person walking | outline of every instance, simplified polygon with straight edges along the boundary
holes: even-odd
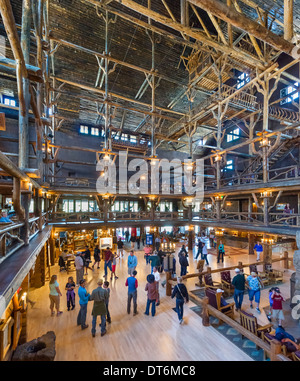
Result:
[[[67,292],[66,297],[67,295],[67,307],[68,311],[70,311],[70,307],[72,310],[75,308],[75,294],[74,290],[76,286],[75,285],[75,281],[74,283],[73,277],[69,277],[68,280],[67,285],[66,283],[65,289]],[[72,308],[71,307],[72,306]]]
[[[145,315],[149,315],[150,305],[151,307],[151,313],[152,317],[154,317],[156,312],[156,303],[158,296],[157,287],[157,283],[153,274],[149,274],[147,277],[147,283],[145,289],[146,292],[147,290],[147,302],[146,306]]]
[[[257,257],[256,261],[260,261],[260,257],[263,251],[263,247],[259,241],[258,240],[255,246],[254,247],[255,252],[256,250]]]
[[[110,282],[106,281],[103,283],[103,287],[108,293],[108,297],[106,303],[106,309],[107,311],[106,320],[110,325],[111,323],[111,318],[110,313],[108,308],[109,304],[110,292],[109,283]]]
[[[244,274],[242,273],[241,272],[239,268],[236,268],[235,271],[236,275],[234,276],[232,280],[232,284],[234,287],[234,298],[236,309],[236,311],[241,310],[241,308],[243,300],[245,288],[245,282],[246,282]]]
[[[59,285],[57,279],[57,275],[52,275],[52,276],[49,283],[49,287],[50,291],[49,293],[50,305],[51,315],[52,317],[55,313],[54,310],[54,306],[57,312],[57,316],[58,316],[63,313],[63,312],[59,310],[60,304],[60,298],[62,295],[61,290],[60,292]]]
[[[129,235],[130,235],[128,230],[126,230],[124,234],[125,234],[126,243],[127,242],[129,242]]]
[[[137,272],[138,271],[134,270],[131,275],[131,276],[126,279],[125,286],[128,287],[128,292],[127,309],[127,313],[130,314],[131,304],[131,300],[133,300],[133,313],[134,317],[137,313],[138,315],[137,306],[137,294],[138,282],[136,278]]]
[[[247,282],[249,290],[249,293],[250,307],[253,308],[253,300],[255,301],[257,305],[256,310],[260,313],[259,305],[260,301],[260,298],[261,294],[260,289],[263,288],[263,284],[255,272],[251,272],[251,275],[247,277]]]
[[[147,244],[144,248],[145,257],[146,261],[146,264],[149,264],[150,262],[150,255],[152,252],[152,248],[148,245]]]
[[[100,250],[98,246],[97,245],[94,249],[94,263],[92,267],[94,269],[95,264],[97,263],[97,269],[101,268],[100,267],[100,263],[101,259],[100,254]]]
[[[225,250],[224,245],[221,240],[218,248],[218,254],[217,263],[221,262],[219,261],[221,260],[223,264],[224,260]]]
[[[115,280],[119,278],[116,276],[116,271],[117,259],[120,257],[116,254],[118,253],[112,253],[112,266],[111,277],[110,279],[112,280],[114,275]]]
[[[108,246],[104,254],[105,259],[104,268],[104,277],[106,278],[108,273],[107,268],[109,268],[112,273],[112,255],[113,255],[109,247]]]
[[[284,317],[282,303],[285,299],[281,294],[280,289],[277,287],[276,286],[273,290],[271,298],[273,299],[272,312],[272,318],[276,320],[278,320],[278,326],[281,327],[282,327],[282,322],[284,319]]]
[[[144,230],[142,234],[141,233],[141,238],[143,246],[145,246],[146,234]]]
[[[101,316],[101,336],[104,336],[106,333],[106,315],[107,313],[106,304],[108,300],[108,291],[102,287],[103,285],[103,281],[101,278],[97,283],[98,287],[92,291],[92,293],[89,298],[89,300],[94,301],[92,312],[93,319],[92,320],[92,337],[95,337],[96,331],[97,316]]]
[[[87,328],[88,326],[86,323],[87,307],[89,299],[90,294],[87,292],[86,287],[86,281],[85,279],[81,279],[79,284],[80,284],[78,291],[80,309],[77,318],[77,323],[78,327],[80,325],[82,330]]]
[[[181,324],[183,323],[184,303],[184,302],[188,303],[189,299],[189,296],[186,287],[182,282],[182,278],[181,277],[177,277],[177,284],[174,288],[172,292],[171,298],[177,297],[176,298],[176,306],[175,311],[176,311],[178,315],[179,323]]]
[[[84,263],[80,253],[79,251],[75,257],[75,262],[74,260],[76,271],[76,286],[79,286],[80,282],[80,280],[82,280],[84,276]]]
[[[207,249],[206,244],[207,243],[203,242],[202,253],[201,259],[204,259],[206,263],[206,265],[209,265],[209,263],[207,259],[208,252]]]
[[[159,236],[157,236],[155,240],[155,245],[156,251],[159,251],[161,243],[161,240]]]
[[[179,254],[179,263],[181,266],[181,270],[180,275],[183,276],[187,274],[187,268],[189,265],[188,260],[185,254],[181,251]]]
[[[120,236],[119,239],[117,242],[117,253],[119,257],[123,257],[124,255],[123,251],[124,249],[124,244]]]
[[[136,239],[137,246],[137,250],[141,249],[140,248],[140,236],[137,236]]]
[[[88,269],[94,271],[94,268],[92,268],[89,266],[92,261],[91,260],[91,254],[88,246],[86,246],[84,252],[82,252],[82,256],[84,264],[85,271],[85,275],[88,275],[87,270]]]
[[[132,249],[129,254],[127,263],[128,267],[128,274],[131,275],[132,275],[133,271],[136,269],[138,261],[137,262],[137,258],[134,254],[134,252]]]
[[[197,247],[198,247],[197,252],[195,259],[197,260],[200,253],[201,257],[202,255],[202,251],[203,243],[201,239],[201,236],[198,240]]]
[[[136,240],[136,236],[132,235],[131,235],[130,239],[131,245],[131,249],[134,249],[135,244]]]

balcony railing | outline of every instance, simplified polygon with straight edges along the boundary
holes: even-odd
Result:
[[[25,229],[25,222],[20,223],[0,223],[0,263],[15,252],[25,245],[25,241],[21,238],[23,234],[22,230]],[[29,219],[28,224],[29,237],[29,241],[44,227],[46,223],[46,213],[43,213],[41,217],[36,217]]]

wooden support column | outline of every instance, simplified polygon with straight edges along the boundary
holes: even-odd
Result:
[[[51,236],[49,238],[50,255],[50,264],[52,267],[55,263],[55,242],[54,229],[52,229]]]
[[[288,41],[291,41],[293,37],[293,1],[295,0],[284,0],[284,39]]]
[[[248,255],[254,255],[254,248],[256,240],[255,238],[256,238],[254,234],[248,233]]]
[[[19,109],[19,168],[23,169],[29,167],[29,127],[28,114],[30,102],[29,86],[29,82],[28,78],[24,77],[24,73],[21,69],[17,74],[19,85],[22,89],[24,100],[24,104],[20,104]],[[31,9],[30,4],[31,0],[23,0],[22,5],[22,17],[21,40],[21,46],[23,54],[25,64],[29,64],[30,54],[30,38],[31,16]]]
[[[264,197],[263,200],[263,204],[264,220],[264,225],[268,226],[269,224],[269,199],[268,197]]]
[[[166,274],[166,296],[171,296],[172,292],[172,286],[169,282],[170,279],[171,281],[172,276],[170,271],[167,271]]]

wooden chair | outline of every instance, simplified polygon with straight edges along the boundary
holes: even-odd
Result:
[[[246,312],[242,310],[240,310],[240,324],[246,329],[256,335],[256,336],[261,337],[263,332],[270,332],[270,331],[273,326],[274,325],[270,323],[268,324],[263,326],[259,326],[257,320],[257,318],[253,315]]]
[[[233,319],[234,319],[234,307],[235,303],[227,303],[222,296],[222,293],[215,290],[211,288],[206,288],[205,291],[206,296],[207,296],[209,301],[208,304],[215,308],[219,311],[223,313],[227,316]],[[220,318],[219,320],[219,325],[220,323]]]
[[[259,272],[257,269],[257,265],[255,264],[251,264],[253,265],[249,265],[250,273],[252,272],[256,272],[261,281],[262,281],[263,285],[268,285],[269,283],[269,279],[268,275],[264,272]]]
[[[205,274],[204,277],[204,282],[205,288],[210,288],[215,289],[222,288],[222,284],[220,282],[216,282],[212,280],[212,275],[210,274]]]
[[[221,283],[227,295],[231,295],[234,291],[234,287],[231,282],[231,278],[230,271],[229,270],[221,272]]]
[[[270,283],[278,283],[283,282],[283,272],[278,270],[274,270],[272,267],[272,264],[265,264],[264,267],[264,271],[267,275]]]
[[[295,351],[297,352],[293,352],[292,355],[292,359],[295,361],[300,361],[300,351]]]
[[[262,332],[262,340],[270,345],[272,340],[276,340],[278,341],[274,336],[267,332]],[[285,345],[281,345],[281,353],[287,357],[289,357],[289,359],[292,355],[292,353],[287,351],[287,349]],[[264,353],[264,360],[268,359],[267,358],[267,356],[265,352]]]

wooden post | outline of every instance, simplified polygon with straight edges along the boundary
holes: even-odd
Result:
[[[284,267],[285,269],[289,269],[289,264],[288,255],[288,251],[284,251],[283,255],[284,261]]]
[[[202,310],[202,322],[203,326],[207,326],[206,327],[210,325],[209,320],[209,315],[207,305],[209,304],[209,300],[208,297],[205,296],[203,299]]]
[[[270,353],[270,360],[273,361],[278,361],[277,356],[277,355],[281,353],[281,343],[279,341],[275,340],[271,340],[270,344],[271,348]]]
[[[284,0],[284,39],[288,41],[291,41],[293,37],[293,1],[295,0]]]
[[[166,296],[171,296],[172,292],[172,286],[169,282],[172,278],[171,272],[169,271],[167,271],[166,274]]]
[[[29,130],[28,113],[30,101],[29,86],[29,82],[28,78],[24,77],[24,73],[21,71],[18,76],[19,86],[22,86],[22,90],[24,98],[25,104],[20,104],[19,113],[19,168],[23,169],[29,167]],[[21,46],[23,54],[25,64],[29,64],[30,54],[30,37],[31,17],[31,13],[30,0],[23,0],[22,9],[22,17],[21,40]]]
[[[255,238],[255,235],[250,233],[248,233],[248,255],[254,255]]]

